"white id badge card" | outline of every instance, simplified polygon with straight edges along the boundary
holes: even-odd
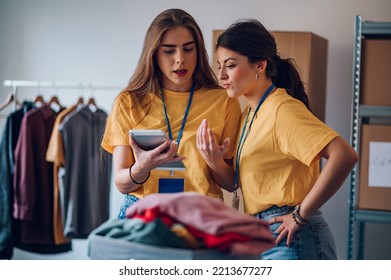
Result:
[[[158,192],[161,193],[171,193],[184,192],[184,179],[182,178],[159,178],[159,186],[158,184],[159,189]]]

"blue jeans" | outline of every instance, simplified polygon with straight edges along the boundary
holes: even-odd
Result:
[[[264,252],[261,256],[262,259],[273,260],[336,260],[336,251],[333,237],[328,225],[321,211],[316,210],[309,219],[309,223],[305,226],[300,227],[293,237],[293,241],[289,247],[286,244],[287,239],[286,237],[276,246]],[[295,207],[287,206],[280,207],[274,206],[264,211],[256,214],[255,217],[267,221],[273,217],[285,215],[293,211]],[[279,234],[275,232],[282,223],[275,223],[270,225],[270,229],[276,238]]]
[[[126,211],[128,207],[135,203],[140,199],[138,198],[133,195],[126,194],[124,200],[123,204],[121,205],[120,210],[118,216],[119,219],[125,219],[126,217]]]

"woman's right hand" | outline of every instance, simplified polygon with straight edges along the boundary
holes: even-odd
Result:
[[[130,137],[130,143],[131,147],[127,146],[115,146],[113,149],[113,162],[114,182],[120,192],[124,194],[137,190],[141,185],[134,182],[135,181],[142,182],[147,178],[150,171],[162,163],[179,161],[185,159],[182,157],[176,156],[177,149],[177,145],[175,142],[167,141],[162,144],[153,150],[148,151],[142,150]],[[130,170],[132,175],[133,179],[130,178]]]
[[[181,156],[177,156],[177,152],[178,146],[176,142],[168,140],[163,143],[154,149],[148,151],[141,149],[139,145],[130,136],[130,144],[133,151],[133,155],[135,160],[134,164],[132,167],[132,173],[136,174],[141,173],[146,173],[164,163],[175,162],[183,160],[185,157]]]

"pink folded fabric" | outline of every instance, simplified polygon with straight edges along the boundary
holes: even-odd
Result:
[[[131,218],[138,215],[142,215],[149,209],[157,208],[159,212],[172,218],[183,225],[191,227],[207,234],[216,236],[234,233],[250,238],[250,240],[245,242],[236,242],[231,245],[230,249],[230,253],[237,254],[250,254],[252,255],[259,254],[273,246],[274,238],[269,230],[269,226],[265,221],[259,220],[252,216],[240,212],[224,204],[221,200],[205,196],[198,193],[186,192],[184,193],[162,194],[151,194],[129,207],[126,213],[126,218]]]

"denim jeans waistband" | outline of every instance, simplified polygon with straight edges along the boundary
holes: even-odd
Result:
[[[280,207],[275,205],[265,210],[258,213],[254,214],[255,217],[263,220],[267,220],[271,218],[273,216],[278,216],[285,215],[294,211],[295,206],[282,206]]]
[[[282,206],[280,207],[275,205],[265,210],[255,214],[253,216],[260,219],[264,220],[268,220],[273,217],[285,215],[290,213],[294,211],[295,206]],[[322,212],[319,210],[315,210],[311,215],[311,217],[317,216],[318,215],[322,215]]]

